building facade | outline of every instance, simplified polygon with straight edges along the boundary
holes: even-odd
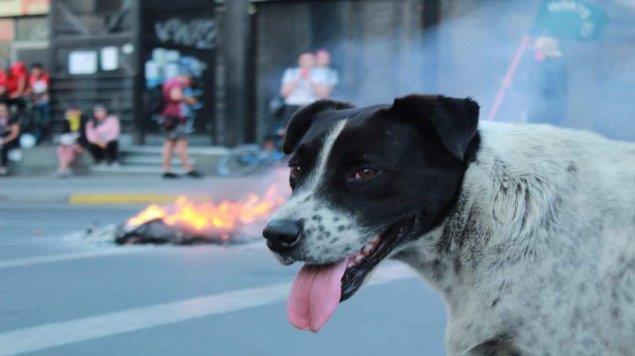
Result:
[[[48,61],[49,35],[49,29],[48,14],[50,7],[50,0],[2,0],[0,3],[0,66],[4,67],[12,62],[20,60],[28,63],[39,62],[46,65]]]
[[[194,77],[194,91],[199,101],[193,127],[194,134],[207,144],[233,145],[263,140],[277,120],[270,111],[271,99],[279,99],[280,82],[285,68],[296,66],[298,53],[325,48],[332,54],[332,65],[339,73],[339,83],[333,98],[361,104],[388,102],[396,96],[414,92],[441,93],[457,96],[471,96],[478,100],[484,115],[489,111],[513,56],[523,38],[530,34],[541,7],[556,0],[516,2],[468,0],[337,0],[321,1],[299,0],[190,0],[180,2],[161,0],[0,0],[0,60],[42,61],[53,75],[53,108],[56,120],[60,119],[66,104],[78,103],[87,108],[96,103],[104,104],[121,117],[126,131],[139,143],[148,142],[147,137],[161,137],[159,128],[146,111],[149,93],[171,75],[182,72]],[[570,71],[568,99],[570,113],[566,126],[595,129],[611,136],[628,139],[629,115],[625,109],[635,89],[635,72],[632,65],[635,9],[628,0],[608,4],[599,0],[575,0],[576,7],[591,4],[605,9],[608,18],[605,31],[592,41],[558,38]],[[528,46],[496,120],[520,121],[527,110],[527,93],[522,91],[521,79],[531,77],[532,47]],[[607,93],[610,100],[594,101],[601,93]],[[600,119],[603,112],[611,112],[609,119]]]

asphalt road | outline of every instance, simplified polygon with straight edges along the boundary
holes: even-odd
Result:
[[[290,326],[286,320],[285,303],[290,283],[299,266],[283,267],[272,258],[260,242],[238,246],[154,247],[127,246],[121,247],[80,239],[76,233],[95,223],[104,224],[121,222],[136,211],[131,209],[89,208],[27,205],[0,208],[0,355],[18,354],[51,355],[378,355],[442,355],[445,323],[445,310],[439,297],[420,280],[396,264],[388,264],[378,273],[374,285],[367,285],[354,297],[342,304],[328,325],[317,334],[299,331]]]

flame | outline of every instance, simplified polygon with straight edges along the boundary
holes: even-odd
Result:
[[[242,200],[237,201],[225,200],[217,204],[212,201],[200,201],[180,195],[172,206],[162,206],[155,204],[149,206],[127,221],[127,227],[133,228],[152,220],[161,219],[166,225],[178,228],[188,232],[208,236],[219,236],[224,239],[228,239],[231,232],[243,225],[265,220],[273,210],[284,202],[285,197],[273,183],[261,197],[255,193],[250,193]]]

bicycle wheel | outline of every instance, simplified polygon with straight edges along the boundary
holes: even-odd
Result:
[[[224,177],[241,177],[253,172],[261,166],[262,160],[260,148],[251,146],[236,147],[231,153],[226,156],[220,158],[217,164],[217,168],[216,170],[218,175]]]

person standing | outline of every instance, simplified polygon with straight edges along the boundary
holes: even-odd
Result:
[[[39,144],[46,139],[48,135],[50,126],[50,117],[49,94],[50,79],[48,74],[44,70],[42,64],[38,63],[32,64],[29,80],[29,91],[33,107],[35,130],[35,136]]]
[[[325,95],[324,90],[319,77],[314,70],[315,68],[315,57],[313,53],[309,52],[302,52],[298,58],[298,67],[288,68],[284,71],[280,90],[280,94],[284,99],[285,106],[283,114],[283,121],[285,125],[294,113],[302,107],[312,103]]]
[[[165,131],[165,139],[162,156],[163,164],[163,172],[162,177],[166,179],[174,179],[179,177],[171,169],[173,150],[179,155],[181,163],[188,177],[199,178],[202,176],[199,172],[195,170],[189,159],[188,148],[188,136],[190,132],[188,121],[189,105],[195,105],[196,101],[193,97],[186,95],[187,89],[191,83],[190,77],[183,75],[179,75],[165,82],[163,86],[163,96],[165,105],[161,113],[163,130]]]
[[[530,106],[528,116],[528,121],[535,123],[549,123],[555,125],[561,125],[566,122],[568,83],[568,77],[565,63],[560,49],[557,40],[551,37],[540,37],[535,41],[534,64],[534,69],[533,74],[530,79],[530,88],[533,92],[531,96]]]
[[[118,140],[120,133],[120,125],[118,117],[109,114],[106,108],[102,105],[95,105],[93,109],[93,117],[86,125],[86,136],[88,143],[88,148],[96,164],[101,164],[105,161],[109,165],[118,165]]]
[[[339,81],[339,76],[337,71],[330,66],[331,62],[331,54],[325,49],[319,49],[315,54],[316,63],[315,72],[319,88],[317,92],[321,99],[326,99],[331,98],[333,92]]]
[[[8,175],[8,165],[9,161],[8,157],[9,151],[19,146],[18,141],[20,130],[19,124],[16,118],[11,116],[7,103],[0,102],[0,176],[4,176]]]

